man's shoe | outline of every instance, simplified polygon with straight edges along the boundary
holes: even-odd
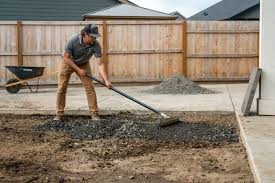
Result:
[[[56,115],[53,120],[53,121],[57,121],[62,122],[64,121],[64,116],[62,116]]]
[[[100,116],[99,118],[98,112],[92,112],[91,115],[91,120],[96,121],[100,121]]]

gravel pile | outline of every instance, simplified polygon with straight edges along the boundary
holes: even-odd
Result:
[[[187,94],[191,95],[198,94],[216,94],[220,92],[210,90],[206,88],[204,88],[200,86],[194,82],[189,80],[183,76],[182,75],[178,75],[170,78],[164,81],[157,86],[152,89],[144,91],[152,94]]]
[[[158,122],[159,119],[149,118],[136,118],[132,116],[128,119],[125,120],[122,114],[122,118],[113,117],[105,118],[99,122],[93,122],[86,118],[81,117],[75,118],[69,118],[64,122],[58,122],[50,121],[42,125],[36,127],[36,130],[41,131],[52,131],[63,132],[68,134],[72,137],[78,139],[125,139],[134,139],[159,140],[165,140],[191,142],[195,141],[200,142],[229,143],[238,142],[238,136],[234,127],[230,127],[222,125],[203,123],[180,122],[171,126],[163,127],[164,128],[159,127]]]

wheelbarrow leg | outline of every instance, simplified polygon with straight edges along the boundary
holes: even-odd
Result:
[[[39,83],[40,78],[38,78],[37,85],[35,93],[39,92],[38,91]]]
[[[39,86],[39,82],[40,78],[38,78],[37,81],[36,87],[36,91],[33,91],[30,86],[29,86],[27,82],[26,83],[26,84],[32,93],[37,93],[38,91]]]
[[[31,92],[33,92],[31,88],[26,81],[26,84]]]

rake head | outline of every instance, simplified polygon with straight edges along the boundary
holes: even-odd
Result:
[[[179,117],[166,117],[168,118],[164,118],[160,119],[159,124],[160,127],[163,127],[175,124],[176,123],[180,122]]]

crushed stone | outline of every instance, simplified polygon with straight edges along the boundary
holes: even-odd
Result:
[[[134,114],[126,113],[128,114],[121,113],[121,115],[104,117],[100,122],[96,122],[92,121],[88,118],[82,117],[67,118],[66,121],[62,122],[49,121],[41,125],[36,127],[36,130],[43,131],[50,131],[63,132],[68,134],[72,137],[78,139],[88,139],[92,140],[97,139],[139,139],[152,140],[175,141],[193,142],[191,141],[226,143],[239,142],[237,131],[235,126],[229,126],[204,122],[195,123],[182,121],[167,127],[159,127],[159,118],[148,118],[140,116],[135,116]]]
[[[211,90],[200,86],[196,83],[190,80],[189,80],[182,75],[178,75],[169,78],[161,83],[157,86],[151,89],[145,91],[143,92],[154,94],[184,94],[188,95],[203,94],[217,94],[221,92]]]

